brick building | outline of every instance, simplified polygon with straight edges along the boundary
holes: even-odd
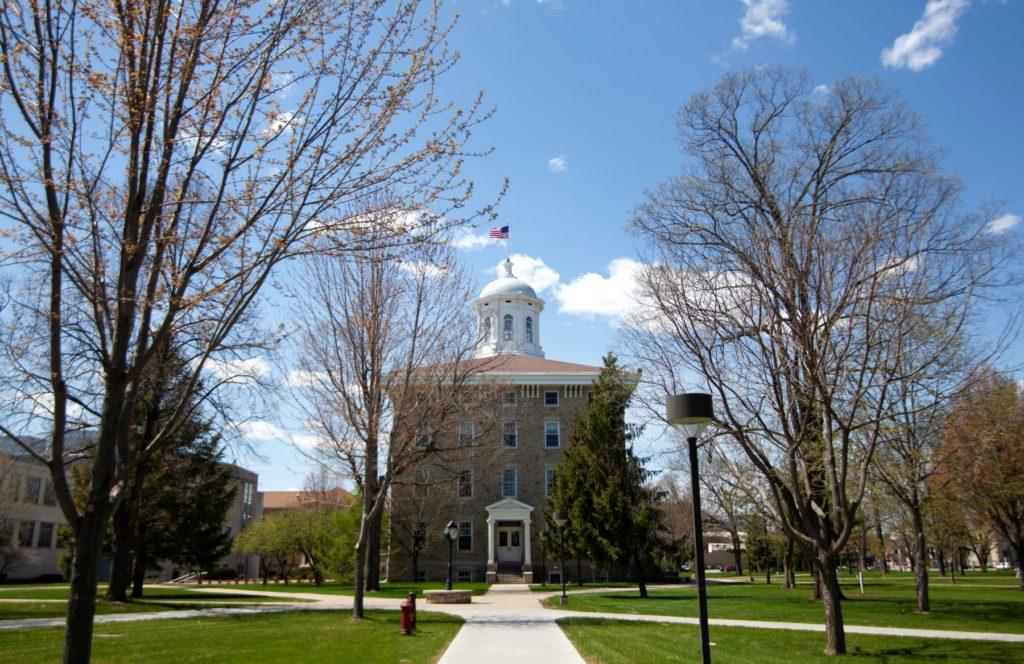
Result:
[[[541,569],[543,516],[549,492],[576,414],[587,402],[601,368],[547,359],[541,345],[540,316],[545,303],[527,283],[513,276],[511,261],[505,261],[506,275],[486,285],[473,303],[481,340],[475,358],[487,366],[481,378],[502,402],[495,422],[492,411],[466,412],[452,430],[433,434],[466,443],[464,455],[419,469],[423,479],[419,487],[404,485],[392,491],[390,560],[387,575],[393,580],[445,580],[449,546],[440,533],[447,521],[456,521],[461,535],[453,545],[453,575],[457,581],[474,581],[521,580],[528,583],[546,572]],[[562,571],[548,562],[546,574],[556,580]]]

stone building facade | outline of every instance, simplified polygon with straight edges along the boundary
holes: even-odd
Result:
[[[422,468],[423,484],[403,485],[392,490],[390,558],[387,573],[389,579],[437,581],[446,579],[449,547],[441,531],[450,520],[456,522],[461,536],[451,544],[454,581],[539,580],[542,573],[555,580],[562,573],[557,564],[541,565],[544,555],[542,537],[549,490],[577,413],[587,404],[592,386],[601,371],[599,367],[546,359],[540,343],[540,316],[544,303],[529,285],[513,276],[511,262],[506,262],[506,275],[486,285],[472,305],[477,315],[481,341],[475,356],[487,364],[483,378],[501,404],[497,416],[492,409],[464,413],[453,430],[434,434],[465,443],[465,452],[458,458]]]

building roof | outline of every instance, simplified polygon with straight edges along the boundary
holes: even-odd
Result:
[[[535,299],[538,299],[536,292],[533,287],[526,282],[514,276],[512,269],[511,259],[507,259],[504,263],[505,275],[498,278],[485,285],[480,294],[478,299],[488,298],[500,295],[506,296],[520,295]]]
[[[333,488],[323,492],[297,491],[267,491],[261,492],[263,497],[263,512],[295,509],[318,502],[325,502],[339,507],[349,505],[353,497],[352,493],[340,488]]]
[[[525,354],[510,353],[497,356],[478,359],[471,361],[485,367],[484,371],[488,373],[507,374],[529,374],[548,373],[596,375],[600,373],[601,367],[554,360]]]

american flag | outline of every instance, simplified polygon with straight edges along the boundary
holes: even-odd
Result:
[[[509,226],[507,225],[499,228],[495,227],[490,228],[489,235],[490,238],[503,239],[509,239]]]

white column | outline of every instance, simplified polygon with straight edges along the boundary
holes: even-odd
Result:
[[[495,564],[495,521],[489,517],[487,522],[488,526],[488,565]]]
[[[525,549],[524,556],[524,562],[527,566],[531,564],[531,543],[530,539],[531,523],[529,516],[523,520],[524,528],[524,545]]]

